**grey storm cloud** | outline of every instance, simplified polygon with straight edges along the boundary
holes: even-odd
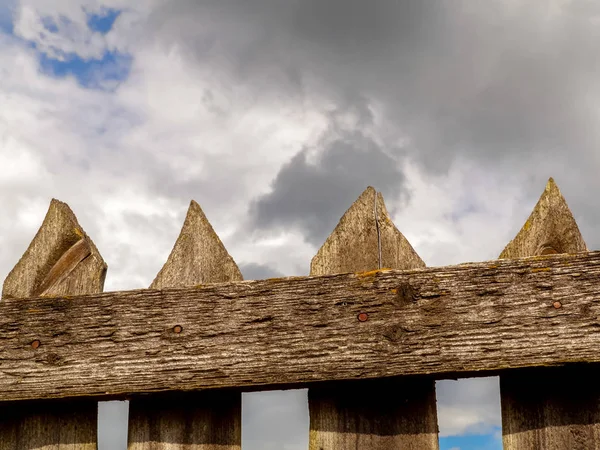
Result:
[[[239,264],[239,268],[245,280],[261,280],[271,278],[277,278],[285,276],[277,270],[272,268],[267,265],[255,263],[247,263],[245,264]]]
[[[330,128],[338,128],[338,140],[322,139],[319,166],[311,166],[304,149],[280,169],[269,193],[255,200],[250,211],[256,227],[269,229],[293,225],[302,228],[309,243],[320,245],[354,199],[368,184],[382,190],[386,197],[404,194],[402,171],[391,160],[407,158],[432,175],[444,174],[459,157],[477,163],[482,170],[510,172],[523,182],[525,195],[534,205],[548,176],[554,176],[579,217],[588,243],[600,242],[600,234],[591,225],[598,213],[587,192],[600,189],[600,184],[592,169],[600,163],[596,105],[600,96],[600,33],[600,4],[592,0],[553,1],[449,0],[426,2],[419,0],[286,0],[184,0],[166,4],[150,15],[149,34],[165,46],[176,46],[190,59],[227,73],[232,82],[248,88],[258,101],[281,97],[301,103],[307,95],[324,99],[340,111],[353,111],[360,119],[356,127],[340,130],[333,115],[329,116]],[[387,142],[404,142],[403,147],[378,146],[368,142],[361,129],[363,123],[371,123],[370,106],[376,105],[389,123]]]
[[[388,118],[396,124],[398,135],[408,137],[413,155],[427,169],[435,172],[447,169],[457,154],[493,163],[509,154],[542,153],[555,157],[562,151],[575,149],[582,157],[596,151],[599,141],[592,102],[585,100],[599,95],[600,31],[593,19],[600,17],[600,6],[590,0],[557,3],[539,0],[529,2],[449,0],[426,2],[418,0],[377,0],[370,2],[355,0],[238,1],[232,0],[206,0],[201,2],[183,1],[169,4],[156,12],[150,22],[158,31],[160,38],[184,48],[192,57],[218,64],[261,92],[276,91],[301,96],[306,89],[305,76],[320,80],[323,95],[346,105],[375,101],[383,105]]]
[[[250,205],[250,216],[255,228],[264,230],[273,227],[295,227],[302,230],[307,241],[316,246],[320,246],[331,232],[343,214],[369,184],[385,194],[408,197],[409,193],[403,185],[404,178],[396,160],[384,151],[372,140],[357,132],[341,135],[326,145],[315,163],[308,162],[308,148],[297,154],[280,171],[272,184],[272,192],[257,199]]]

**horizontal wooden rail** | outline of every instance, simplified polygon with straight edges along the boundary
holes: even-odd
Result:
[[[463,264],[455,266],[404,271],[386,270],[362,273],[235,282],[168,290],[141,290],[55,298],[4,299],[0,304],[0,401],[87,396],[115,396],[147,392],[235,387],[272,389],[282,385],[301,386],[317,381],[372,378],[402,375],[432,374],[439,378],[450,375],[521,367],[558,365],[570,362],[600,362],[600,251]]]

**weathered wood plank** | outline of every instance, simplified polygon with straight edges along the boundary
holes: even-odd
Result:
[[[173,450],[183,448],[190,450],[241,450],[241,392],[198,392],[181,397],[174,394],[160,398],[132,398],[129,404],[128,450]],[[162,289],[170,287],[181,287],[213,282],[242,281],[242,276],[238,267],[227,251],[198,204],[193,200],[189,207],[185,221],[179,236],[167,261],[151,285],[150,289]]]
[[[5,299],[0,305],[0,400],[113,395],[141,392],[203,389],[238,386],[272,388],[287,384],[297,387],[313,381],[374,378],[398,375],[437,374],[441,377],[460,373],[578,362],[600,362],[600,252],[593,252],[463,264],[456,266],[399,271],[389,270],[362,273],[236,282],[181,289],[142,290],[57,298]],[[361,313],[367,314],[366,321],[358,320]],[[31,344],[38,339],[40,346],[34,349]]]
[[[166,262],[150,286],[151,289],[158,289],[184,287],[205,283],[213,283],[241,281],[243,277],[237,265],[226,249],[197,202],[192,200],[179,236]]]
[[[344,383],[332,388],[310,388],[308,392],[310,421],[309,450],[381,449],[396,448],[420,450],[438,449],[435,384],[432,379],[413,380],[407,379],[400,381],[366,380],[350,384]],[[368,187],[342,217],[339,223],[311,262],[311,276],[356,271],[366,271],[386,267],[398,269],[411,269],[425,267],[424,263],[390,219],[382,197],[372,187]]]
[[[545,368],[504,374],[500,378],[503,431],[503,443],[506,450],[529,449],[568,450],[577,449],[581,450],[600,449],[600,388],[597,383],[598,369],[580,368],[576,371],[566,368]],[[542,195],[522,229],[503,251],[499,258],[510,258],[549,254],[588,251],[572,213],[554,181],[550,178]]]
[[[18,302],[20,297],[41,296],[60,296],[102,292],[107,267],[91,239],[85,234],[68,205],[53,199],[42,225],[23,256],[6,278],[1,297]],[[28,449],[92,450],[97,448],[97,400],[50,403],[42,401],[16,405],[5,403],[0,404],[0,449]],[[10,362],[2,359],[1,370],[5,378],[12,368]],[[45,325],[47,332],[55,334],[65,332],[54,329],[51,318]],[[45,356],[50,364],[60,364],[54,353],[48,352]],[[37,344],[34,339],[28,347],[33,351]],[[42,303],[49,300],[40,299]]]

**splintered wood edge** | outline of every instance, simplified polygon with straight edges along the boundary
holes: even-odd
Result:
[[[572,253],[588,251],[587,247],[574,218],[566,202],[554,180],[550,177],[543,192],[529,217],[515,238],[509,242],[498,258],[506,259],[556,253]]]
[[[78,264],[93,253],[87,238],[82,238],[67,250],[54,265],[48,273],[37,289],[33,292],[33,296],[43,296],[52,288],[56,286],[70,275]]]
[[[5,279],[3,286],[2,298],[20,298],[46,294],[69,277],[82,261],[91,256],[96,266],[86,277],[90,276],[95,272],[94,278],[99,289],[91,289],[89,283],[86,283],[85,293],[94,293],[102,291],[107,270],[107,266],[95,245],[83,230],[71,208],[65,203],[53,198],[44,219],[40,227],[24,253]],[[80,294],[85,292],[72,292],[72,294]]]
[[[206,217],[199,204],[192,199],[189,207],[180,233],[166,262],[156,276],[149,288],[157,289],[189,286],[204,283],[235,281],[242,281],[243,277],[237,265],[226,249],[221,240]]]

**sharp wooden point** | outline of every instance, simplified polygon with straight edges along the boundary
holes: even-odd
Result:
[[[377,193],[377,219],[380,237],[381,257],[381,267],[387,267],[399,270],[407,270],[426,267],[426,265],[403,234],[398,229],[389,215],[383,197],[382,193]]]
[[[515,238],[508,244],[500,255],[499,259],[524,257],[556,253],[574,253],[588,250],[575,220],[566,201],[552,177],[550,177],[541,196],[529,217]]]
[[[237,265],[229,254],[199,205],[196,201],[191,200],[180,234],[166,262],[150,286],[150,288],[157,289],[176,287],[188,287],[195,284],[235,281],[241,281],[243,278]]]
[[[373,187],[368,186],[344,214],[335,228],[311,261],[310,275],[317,275],[375,270],[380,267],[387,267],[397,269],[424,267],[424,263],[405,238],[394,225],[387,212],[383,198]]]
[[[4,281],[2,294],[2,298],[21,298],[37,296],[74,295],[102,292],[107,266],[94,244],[78,223],[76,216],[67,204],[53,198],[41,226],[25,252]]]

